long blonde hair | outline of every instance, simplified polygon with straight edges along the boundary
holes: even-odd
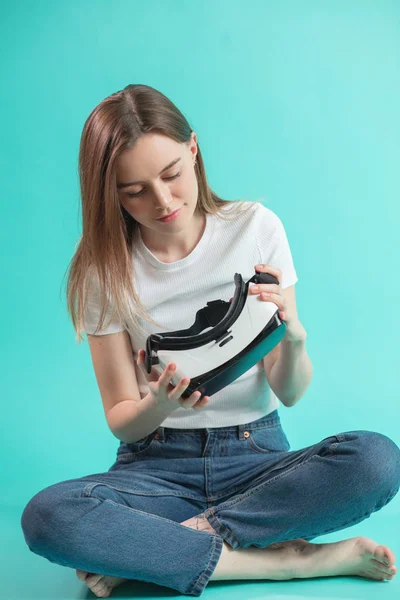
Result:
[[[153,320],[141,302],[133,286],[134,268],[132,257],[132,248],[139,224],[124,208],[119,201],[116,183],[116,160],[122,151],[133,146],[142,135],[153,132],[167,136],[179,143],[189,142],[192,130],[185,117],[167,97],[155,89],[146,85],[132,84],[104,99],[91,113],[84,124],[79,148],[79,172],[82,213],[82,233],[75,252],[67,268],[67,308],[75,330],[77,343],[83,342],[84,318],[91,286],[96,279],[101,299],[99,321],[95,333],[103,327],[105,318],[111,302],[110,320],[115,315],[130,330],[135,327],[142,329],[138,317],[161,327],[159,323]],[[198,198],[196,210],[201,214],[213,214],[230,221],[229,214],[233,212],[233,218],[246,201],[221,199],[208,185],[199,143],[195,171],[198,184]],[[220,209],[229,204],[235,205],[228,211]]]

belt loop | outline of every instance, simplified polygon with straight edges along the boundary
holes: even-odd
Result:
[[[161,442],[165,442],[165,433],[164,428],[163,426],[159,426],[157,429],[155,436],[156,439]]]
[[[246,424],[241,424],[237,426],[238,438],[239,440],[243,440],[245,438],[244,433],[244,432],[246,429]]]

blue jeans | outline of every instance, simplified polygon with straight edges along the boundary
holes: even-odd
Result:
[[[398,493],[400,482],[400,449],[391,439],[382,434],[364,430],[338,433],[302,449],[292,451],[276,410],[267,416],[247,424],[219,428],[181,429],[159,427],[148,435],[132,444],[120,443],[115,461],[108,471],[56,483],[38,492],[25,506],[21,519],[23,533],[30,550],[55,563],[89,572],[149,582],[168,587],[187,595],[200,596],[218,563],[224,541],[234,549],[252,546],[263,548],[276,542],[302,538],[307,540],[351,526],[364,520],[387,504]],[[217,533],[193,530],[180,523],[202,512]]]

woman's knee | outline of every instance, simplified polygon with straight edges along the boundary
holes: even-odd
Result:
[[[375,487],[382,491],[390,493],[400,486],[400,449],[393,440],[384,434],[372,431],[360,430],[360,431],[345,432],[346,441],[351,441],[354,445],[357,455],[356,467],[358,476],[363,478],[371,488]]]
[[[62,522],[65,521],[69,511],[69,501],[76,495],[80,496],[81,492],[79,489],[73,490],[66,484],[69,482],[62,482],[50,486],[40,491],[31,498],[23,510],[21,517],[21,525],[25,540],[31,550],[39,553],[44,549],[48,548],[51,545],[53,537],[62,535]]]
[[[38,545],[43,538],[48,520],[48,517],[52,509],[51,504],[52,500],[51,496],[46,489],[39,492],[29,500],[22,513],[21,518],[21,525],[26,543],[32,549]]]

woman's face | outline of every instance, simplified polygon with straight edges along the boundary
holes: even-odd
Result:
[[[121,205],[134,219],[147,228],[164,233],[173,232],[178,232],[191,217],[195,211],[198,197],[198,186],[193,164],[197,151],[197,143],[196,136],[193,131],[189,144],[180,144],[166,136],[154,133],[145,134],[137,142],[134,147],[126,150],[118,157],[116,168],[117,189]],[[172,213],[177,209],[181,209],[179,215],[173,221],[165,222],[157,220]],[[171,165],[165,170],[166,165]]]

